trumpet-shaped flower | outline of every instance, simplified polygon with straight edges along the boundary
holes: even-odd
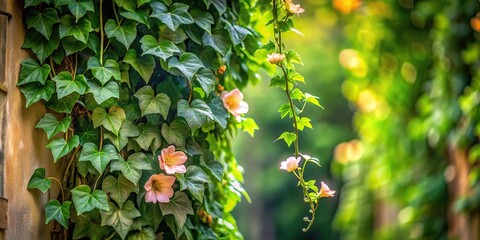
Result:
[[[170,146],[161,150],[161,155],[157,156],[160,164],[160,168],[166,172],[167,174],[184,173],[186,172],[186,168],[184,164],[186,162],[187,158],[186,154],[183,152],[179,151],[175,151],[175,147],[171,144]]]
[[[333,197],[335,192],[335,191],[329,189],[329,187],[323,182],[321,182],[321,187],[318,194],[318,198],[329,197]]]
[[[221,98],[224,106],[239,122],[241,114],[244,114],[248,112],[249,108],[248,104],[244,101],[243,100],[244,96],[243,95],[240,91],[239,89],[235,89],[229,92],[224,92],[221,94]]]
[[[272,64],[276,64],[282,61],[285,57],[285,55],[284,54],[276,53],[270,53],[272,54],[267,54],[267,61]]]
[[[299,4],[296,4],[292,3],[292,0],[285,0],[285,6],[288,12],[295,14],[299,14],[304,12],[306,10],[302,8],[301,7]]]
[[[146,189],[145,200],[146,202],[157,203],[157,202],[164,203],[168,203],[170,199],[174,194],[174,191],[172,187],[175,181],[175,177],[162,174],[153,174],[149,179],[144,186],[145,191]]]
[[[301,159],[300,157],[296,158],[292,156],[292,157],[287,158],[286,160],[281,162],[280,170],[281,169],[290,172],[291,172],[297,169],[298,167],[298,165]]]

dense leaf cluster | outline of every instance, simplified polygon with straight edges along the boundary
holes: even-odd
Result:
[[[46,147],[52,150],[54,161],[67,165],[62,179],[48,177],[42,168],[36,170],[27,187],[47,192],[53,179],[62,187],[61,196],[46,203],[46,223],[55,220],[66,229],[62,234],[74,239],[154,239],[156,235],[164,239],[238,239],[242,238],[230,213],[243,194],[248,198],[242,186],[242,174],[231,153],[230,138],[239,124],[225,109],[219,95],[223,89],[241,88],[258,78],[257,72],[265,60],[257,60],[253,54],[259,48],[258,37],[249,14],[253,10],[250,1],[203,0],[199,1],[142,0],[25,0],[25,22],[28,29],[23,47],[32,51],[36,57],[22,61],[18,85],[26,99],[26,107],[42,101],[50,111],[41,118],[36,127],[44,130],[50,141]],[[144,185],[151,175],[161,173],[157,157],[160,150],[172,145],[188,155],[186,174],[176,174],[175,194],[168,203],[154,204],[144,202]],[[256,127],[252,119],[244,119],[240,126],[250,132]],[[216,71],[222,66],[226,66],[226,71]]]

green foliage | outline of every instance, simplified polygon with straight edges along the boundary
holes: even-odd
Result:
[[[223,0],[185,2],[150,0],[129,1],[125,0],[30,0],[25,3],[25,21],[28,29],[23,48],[30,49],[38,60],[30,58],[22,61],[18,85],[25,97],[27,107],[41,101],[51,112],[42,117],[36,127],[44,130],[50,142],[46,147],[51,149],[54,161],[66,165],[61,188],[61,197],[51,199],[46,206],[46,222],[57,221],[75,239],[87,238],[94,239],[151,239],[159,233],[166,239],[198,239],[204,236],[214,236],[230,239],[242,238],[230,213],[242,194],[248,196],[241,186],[242,176],[240,169],[231,153],[230,142],[238,123],[225,108],[220,96],[223,85],[228,90],[242,88],[249,82],[259,81],[255,72],[261,67],[252,55],[259,46],[259,35],[252,27],[256,23],[238,13],[254,11],[248,0],[233,4]],[[162,150],[171,145],[187,155],[187,173],[175,175],[174,194],[168,203],[147,204],[145,184],[151,175],[161,173],[158,157]],[[34,173],[28,187],[47,191],[52,183],[40,168]],[[200,221],[194,213],[205,208],[214,219],[208,224]],[[253,120],[247,120],[244,128],[251,133],[256,126]],[[226,66],[226,72],[217,72],[219,66]],[[70,211],[78,215],[70,218]]]

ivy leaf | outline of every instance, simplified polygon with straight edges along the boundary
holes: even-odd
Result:
[[[50,4],[51,0],[25,0],[24,7],[25,8],[32,6],[35,6],[41,4],[43,2],[48,3],[46,4]]]
[[[145,25],[149,28],[150,26],[148,20],[149,17],[146,9],[135,9],[135,11],[126,11],[122,9],[120,11],[120,15],[126,18],[127,19],[133,20],[137,22],[141,23]]]
[[[153,73],[155,66],[155,61],[154,57],[150,55],[146,55],[142,56],[139,58],[137,58],[137,53],[135,49],[130,49],[125,55],[123,62],[125,62],[131,65],[140,75],[147,85],[150,79],[150,78]]]
[[[94,109],[93,113],[92,114],[92,120],[95,128],[102,126],[109,131],[113,133],[117,136],[118,136],[120,128],[121,128],[122,124],[126,119],[125,111],[121,108],[115,106],[110,108],[108,113],[106,112],[104,108],[99,107]]]
[[[98,189],[91,192],[91,188],[86,185],[80,185],[71,190],[73,202],[78,216],[85,212],[88,212],[96,208],[107,211],[109,210],[108,199],[107,194],[103,191]]]
[[[40,33],[35,30],[28,30],[26,34],[25,40],[21,48],[27,48],[32,50],[37,56],[39,60],[43,63],[47,57],[51,55],[58,47],[60,42],[59,43],[59,38],[54,35],[48,40]]]
[[[17,84],[19,86],[24,85],[28,83],[32,83],[36,82],[45,85],[46,80],[51,70],[51,69],[50,65],[46,64],[40,66],[34,59],[28,58],[21,62],[21,68],[20,73],[19,80]]]
[[[214,25],[214,19],[212,15],[208,12],[203,10],[197,9],[193,9],[190,13],[196,25],[197,25],[208,33],[211,34],[211,26]]]
[[[45,85],[42,85],[38,83],[31,83],[26,85],[20,86],[20,90],[23,94],[25,96],[26,102],[26,107],[28,107],[42,99],[46,101],[48,101],[51,97],[55,91],[55,85],[52,80],[51,82],[50,80],[45,83]]]
[[[171,122],[170,126],[165,123],[162,126],[161,131],[162,135],[168,143],[168,144],[172,144],[178,147],[182,147],[185,146],[185,142],[190,133],[189,127],[186,122],[180,119],[176,118]]]
[[[131,227],[134,219],[140,216],[140,212],[136,209],[132,201],[128,200],[121,208],[117,208],[112,202],[108,203],[110,209],[105,211],[100,211],[102,223],[102,225],[107,225],[112,226],[122,239],[126,239],[125,238]]]
[[[131,44],[135,39],[137,35],[136,23],[134,21],[128,20],[125,21],[122,26],[118,25],[117,24],[115,20],[111,19],[110,19],[106,22],[105,27],[105,32],[108,38],[114,38],[125,46],[126,49],[129,49]],[[126,1],[131,2],[131,0]]]
[[[247,132],[252,137],[254,137],[254,133],[256,129],[257,131],[259,128],[254,119],[250,118],[244,118],[241,123],[241,127],[243,131]]]
[[[284,132],[274,141],[282,139],[286,142],[289,147],[290,147],[291,144],[296,140],[296,136],[295,133],[289,132]]]
[[[87,48],[87,44],[84,43],[76,39],[72,36],[67,36],[63,38],[62,37],[61,42],[62,46],[65,51],[65,55],[68,56],[74,53],[79,52]],[[63,61],[63,57],[62,55],[62,59]]]
[[[128,235],[128,240],[147,240],[156,239],[156,237],[155,233],[153,229],[149,227],[144,227],[139,231],[137,231]]]
[[[216,84],[214,72],[213,74],[212,70],[205,68],[203,68],[196,72],[194,76],[194,80],[199,83],[200,87],[205,91],[206,95],[208,95],[213,91]]]
[[[80,239],[88,237],[88,239],[97,240],[104,239],[112,234],[112,229],[108,226],[101,226],[99,210],[95,209],[87,214],[83,214],[76,217],[75,227],[73,233],[73,239]]]
[[[152,149],[154,153],[157,150],[159,146],[153,146],[154,140],[155,140],[161,144],[161,135],[160,130],[157,126],[153,125],[145,124],[147,125],[138,125],[139,130],[140,134],[135,140],[140,147],[144,150],[147,151],[150,147],[154,148]]]
[[[297,117],[297,123],[299,130],[304,131],[302,130],[306,127],[312,129],[313,127],[311,123],[311,119],[310,119],[306,117],[300,117],[302,118]]]
[[[51,149],[53,157],[54,157],[54,162],[55,162],[59,159],[65,156],[72,150],[79,145],[79,138],[77,135],[73,135],[68,141],[68,142],[63,138],[56,139],[47,144],[46,147]]]
[[[93,0],[81,0],[75,1],[77,0],[72,0],[74,1],[69,1],[68,8],[73,15],[75,16],[76,20],[77,21],[86,14],[87,11],[94,11],[94,5],[92,1]]]
[[[194,23],[194,21],[188,12],[189,6],[185,4],[179,3],[174,3],[169,7],[160,2],[152,2],[151,5],[153,12],[150,16],[158,19],[163,23],[169,28],[174,31],[182,24],[190,24]]]
[[[89,33],[94,30],[93,29],[89,20],[85,18],[81,18],[80,20],[76,21],[72,15],[65,15],[60,18],[59,34],[60,38],[63,38],[67,36],[72,36],[79,41],[85,44],[87,44],[89,36]]]
[[[120,174],[118,178],[118,179],[110,175],[105,178],[102,183],[102,188],[106,193],[110,193],[110,197],[119,205],[117,206],[123,206],[123,205],[128,198],[131,193],[133,192],[138,193],[139,187],[134,184],[128,180],[122,175]]]
[[[229,22],[225,21],[225,28],[229,33],[231,39],[235,46],[243,42],[247,35],[251,34],[248,30],[240,26],[236,25],[234,25],[232,26]]]
[[[147,203],[142,200],[142,203],[140,205],[140,211],[142,215],[142,216],[153,228],[156,231],[163,220],[164,219],[159,206],[158,204]]]
[[[53,1],[55,8],[57,8],[61,6],[67,5],[71,2],[73,1],[71,0],[53,0]]]
[[[61,121],[58,121],[56,117],[52,114],[50,113],[46,113],[40,120],[35,127],[36,128],[42,128],[45,132],[47,134],[47,138],[50,139],[57,134],[61,132],[66,132],[71,122],[71,116],[64,117]]]
[[[152,1],[150,0],[137,0],[137,6],[139,7],[146,3],[148,3]]]
[[[124,121],[120,129],[118,136],[115,136],[113,133],[107,132],[104,133],[105,138],[109,139],[115,146],[117,149],[119,151],[126,146],[128,142],[130,137],[135,137],[139,135],[140,133],[138,129],[131,121],[127,120],[125,121]]]
[[[227,9],[227,5],[226,0],[211,0],[211,2],[215,8],[216,8],[220,15],[224,13],[225,13],[226,9]]]
[[[42,192],[44,193],[48,191],[48,190],[51,186],[51,180],[45,177],[45,168],[37,168],[34,172],[29,181],[28,186],[27,184],[27,189],[38,189]]]
[[[58,98],[60,99],[70,94],[75,92],[82,95],[84,94],[87,88],[87,83],[84,75],[80,74],[75,77],[75,79],[72,78],[72,74],[70,72],[64,71],[59,73],[51,80],[55,81],[56,85],[56,90]]]
[[[103,172],[110,161],[113,160],[118,159],[118,155],[116,150],[114,146],[110,144],[104,145],[100,151],[95,143],[86,143],[83,147],[82,151],[79,158],[79,161],[91,162],[93,166],[99,173],[103,173]]]
[[[75,93],[73,93],[60,99],[59,100],[57,96],[56,95],[52,98],[46,103],[46,107],[60,113],[70,113],[72,110],[75,104],[78,100],[79,98],[79,94]]]
[[[58,13],[54,8],[45,8],[42,13],[33,8],[27,11],[25,15],[26,17],[26,23],[28,29],[33,28],[42,34],[46,39],[50,39],[52,33],[53,25],[59,22]]]
[[[184,192],[178,191],[176,191],[172,199],[167,203],[160,203],[160,207],[163,215],[167,215],[172,214],[175,218],[176,223],[179,228],[183,228],[187,218],[187,214],[193,215],[194,213],[192,208],[192,204],[188,197]]]
[[[101,104],[108,100],[112,98],[118,99],[119,97],[119,86],[117,82],[111,81],[108,82],[102,86],[95,81],[89,81],[88,83],[89,87],[89,91],[88,92],[92,93],[93,96],[97,104]]]
[[[213,49],[218,52],[223,56],[225,56],[230,48],[230,41],[227,36],[225,31],[218,31],[211,34],[207,32],[204,33],[202,37],[202,41],[203,45],[211,47]]]
[[[208,161],[205,165],[201,166],[204,171],[210,176],[210,179],[215,180],[218,182],[221,182],[223,178],[223,171],[224,173],[223,165],[219,162],[212,159],[213,160]]]
[[[177,104],[178,116],[183,117],[187,122],[191,129],[194,130],[199,128],[203,126],[203,125],[207,120],[207,118],[213,119],[213,115],[211,110],[209,106],[203,101],[199,99],[192,100],[191,107],[186,100],[182,99]]]
[[[102,66],[98,58],[94,57],[90,57],[87,63],[87,69],[88,69],[92,71],[94,77],[99,80],[102,85],[106,84],[112,77],[116,80],[120,81],[121,79],[121,75],[119,66],[117,62],[111,59],[106,60],[104,65]]]
[[[58,200],[49,200],[45,205],[45,210],[46,220],[45,224],[48,224],[51,220],[55,220],[59,223],[66,229],[68,229],[68,221],[70,217],[70,206],[72,202],[68,201],[64,201],[62,205]]]
[[[182,54],[179,59],[175,58],[173,58],[169,59],[168,64],[168,69],[176,71],[184,75],[188,80],[192,80],[192,79],[194,75],[199,69],[204,68],[204,66],[202,62],[195,54],[190,53],[186,53]]]
[[[146,35],[140,39],[141,46],[143,53],[142,55],[148,54],[156,56],[160,58],[165,61],[176,53],[180,53],[180,51],[176,45],[172,42],[168,40],[161,40],[159,43],[153,36],[149,35]]]
[[[212,99],[207,103],[210,108],[212,112],[213,120],[219,124],[222,129],[225,129],[227,125],[227,120],[230,116],[228,112],[226,110],[223,104],[223,102],[219,97],[215,97]]]
[[[139,105],[143,116],[149,114],[153,114],[157,113],[162,115],[165,120],[168,115],[169,110],[171,103],[170,98],[166,94],[162,93],[155,95],[154,91],[151,86],[147,85],[138,90],[134,95],[139,101]]]
[[[181,188],[179,189],[182,191],[186,189],[191,193],[193,197],[197,199],[198,201],[203,202],[203,198],[205,189],[205,184],[211,182],[208,176],[201,168],[197,166],[192,165],[187,168],[186,172],[183,176],[181,175],[176,176],[179,178]]]
[[[140,178],[142,174],[142,170],[152,170],[148,157],[144,153],[138,152],[130,155],[127,161],[120,157],[117,161],[112,162],[111,167],[111,171],[121,171],[123,175],[127,179],[131,182],[137,185]]]
[[[119,6],[129,11],[134,12],[137,6],[134,0],[115,0],[115,3]]]
[[[80,146],[81,145],[83,146],[86,142],[99,143],[99,137],[100,135],[98,129],[95,129],[92,122],[88,117],[89,116],[83,115],[85,116],[78,116],[76,120],[76,124],[75,133],[79,135]]]

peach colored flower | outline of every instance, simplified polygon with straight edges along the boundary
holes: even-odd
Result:
[[[144,186],[145,191],[146,189],[145,200],[146,202],[157,203],[157,202],[164,203],[168,203],[170,198],[174,195],[174,191],[172,187],[175,181],[175,177],[162,174],[153,174],[149,179]]]
[[[161,155],[157,156],[160,164],[160,168],[166,172],[167,174],[184,173],[186,172],[186,168],[184,164],[187,159],[187,157],[185,153],[180,151],[175,151],[175,147],[171,144],[170,146],[161,150]]]
[[[287,11],[291,13],[298,14],[302,13],[306,10],[302,8],[301,7],[299,4],[294,4],[293,5],[292,0],[285,0],[285,4]]]
[[[291,172],[297,169],[298,167],[298,165],[301,159],[300,157],[296,158],[292,156],[292,157],[287,158],[286,160],[281,162],[280,170],[281,169],[290,172]]]
[[[240,118],[241,114],[244,114],[248,112],[249,108],[248,104],[244,101],[243,100],[243,95],[240,91],[239,89],[235,89],[229,92],[224,92],[221,94],[221,98],[223,102],[224,107],[238,120],[236,121],[240,121]]]
[[[321,182],[321,188],[318,194],[318,198],[329,197],[333,197],[335,192],[335,191],[330,190],[328,186],[323,182]]]
[[[276,53],[270,53],[272,54],[267,54],[267,61],[272,64],[276,64],[282,61],[285,57],[285,55],[284,54]]]

